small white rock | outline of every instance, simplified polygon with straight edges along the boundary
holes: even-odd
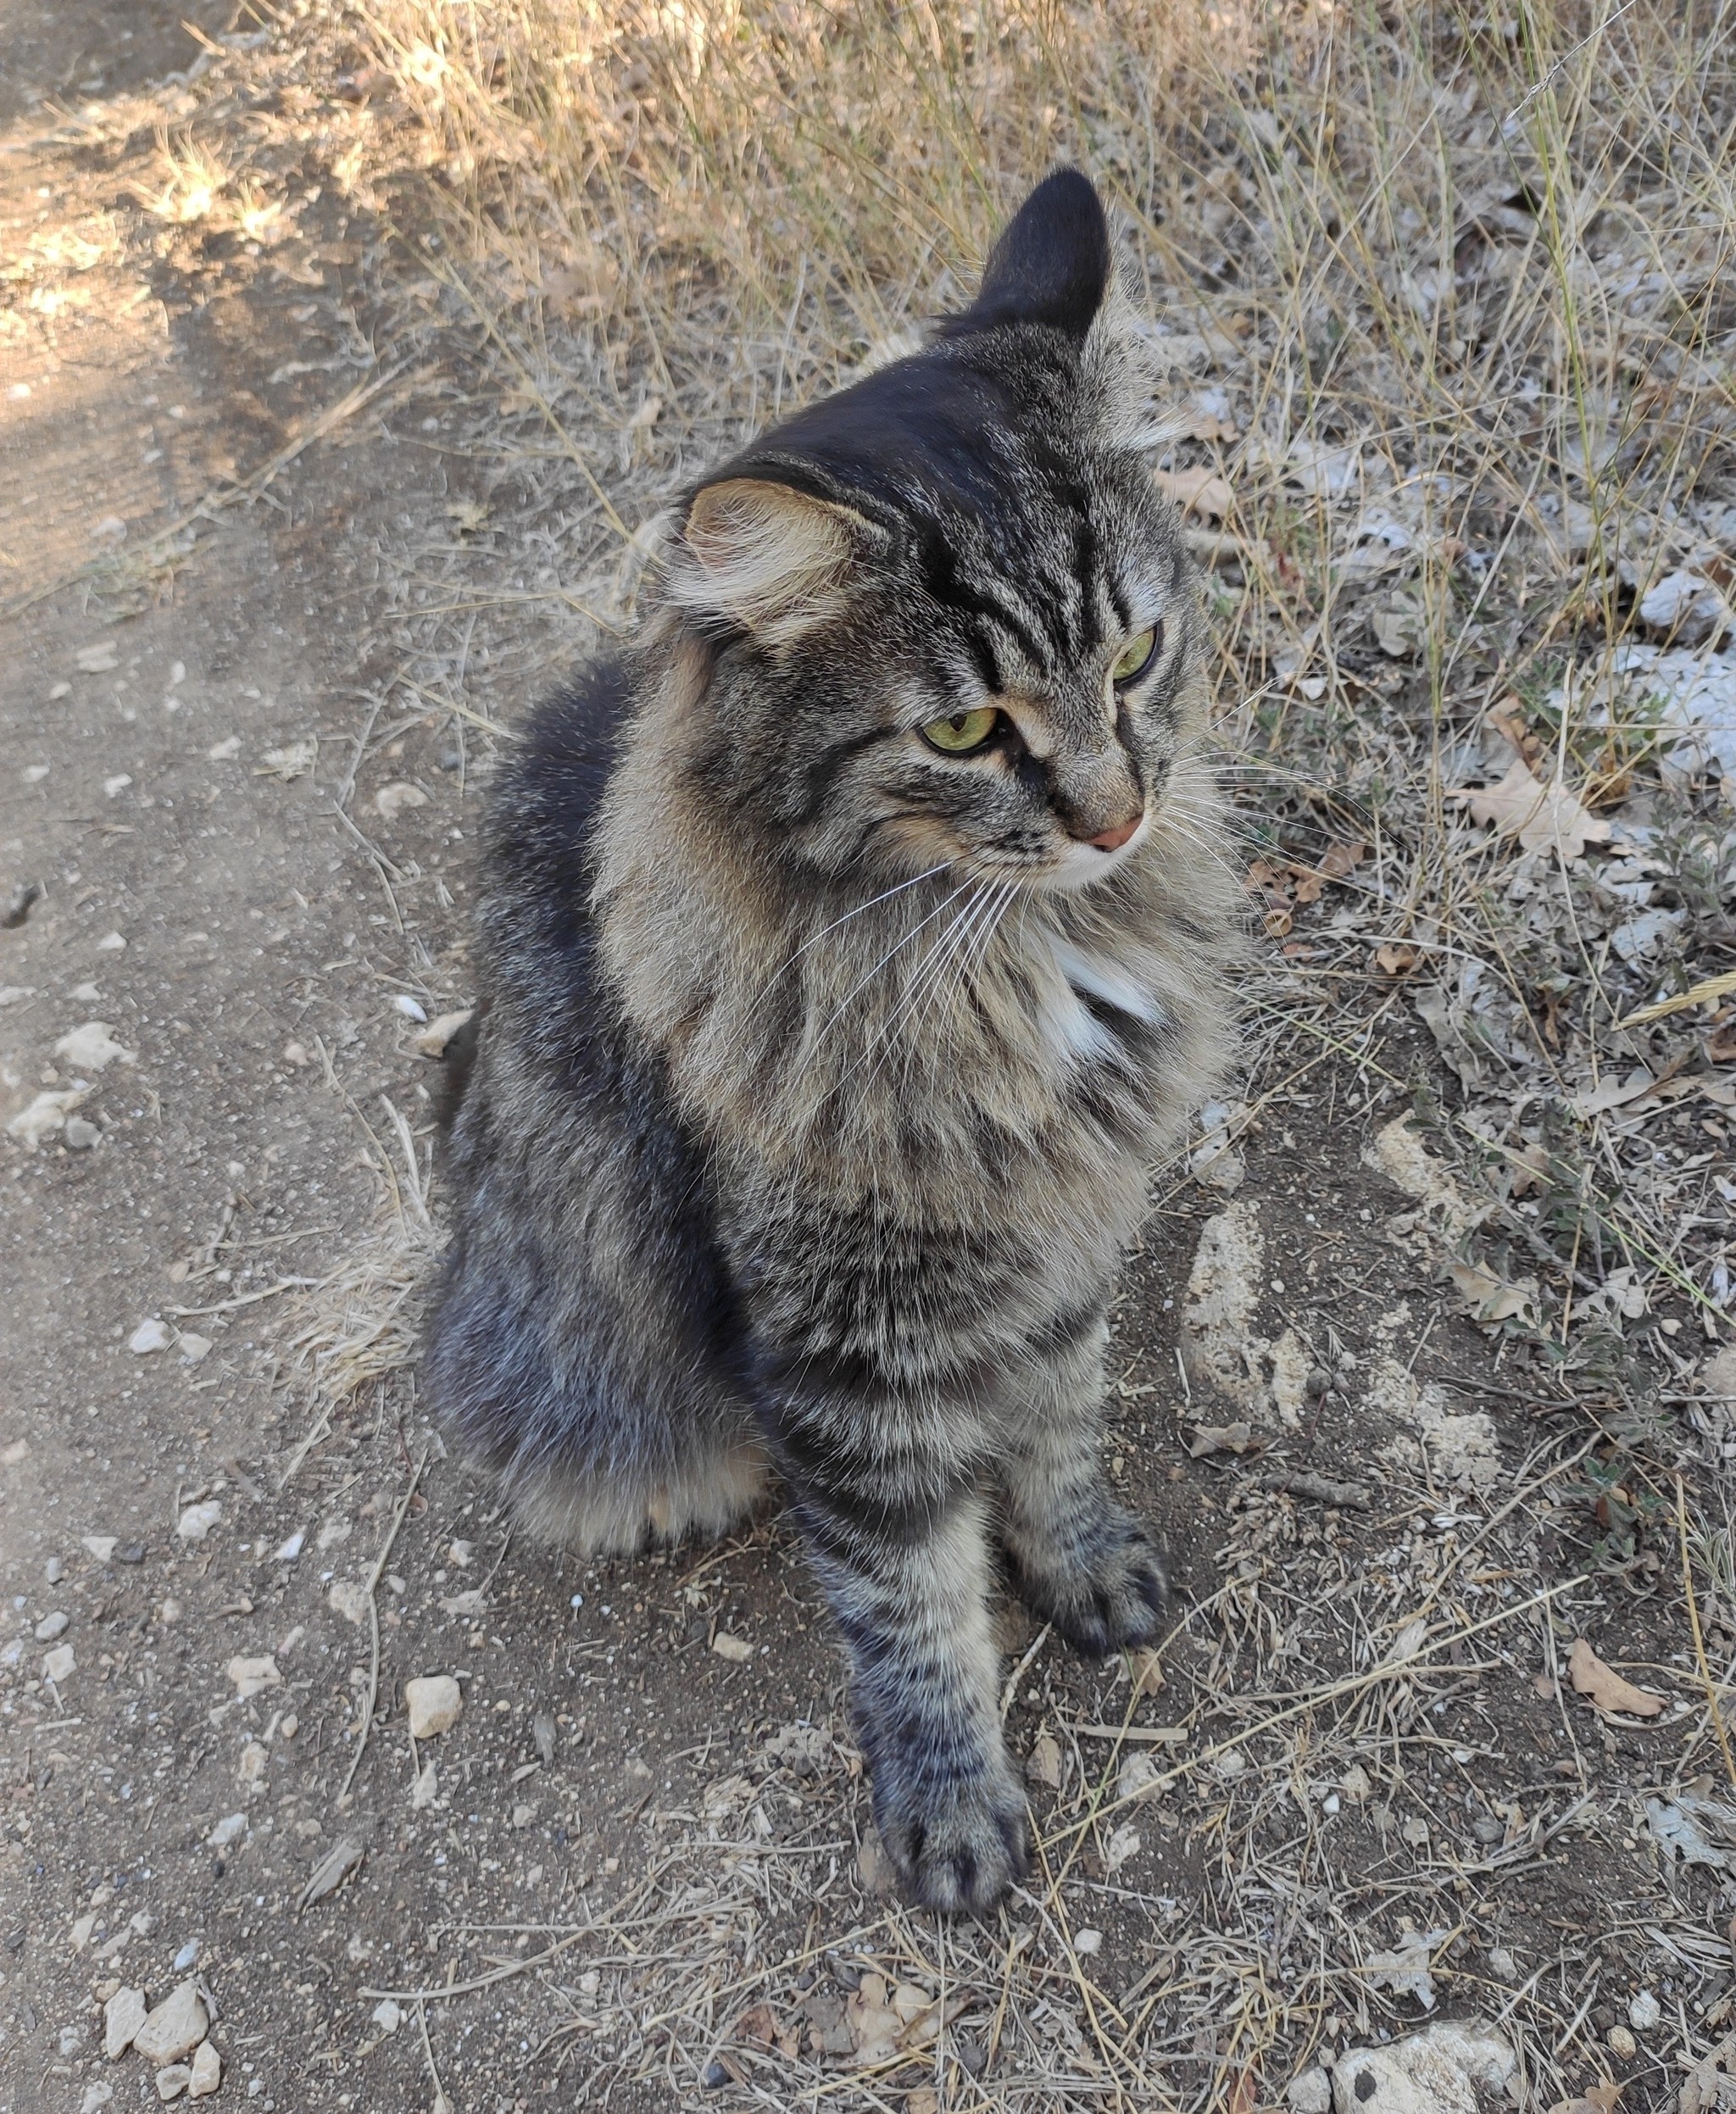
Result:
[[[227,1677],[236,1686],[239,1698],[244,1700],[281,1683],[281,1676],[273,1655],[256,1656],[234,1656],[228,1661],[225,1670]]]
[[[80,2114],[100,2114],[100,2110],[110,2105],[114,2098],[114,2087],[106,2080],[98,2080],[86,2086],[80,2107]]]
[[[298,1559],[305,1542],[305,1530],[298,1530],[283,1542],[275,1552],[274,1560],[282,1562],[294,1562]]]
[[[1628,2017],[1630,2025],[1636,2033],[1648,2033],[1657,2025],[1661,2015],[1661,2005],[1655,1994],[1650,1990],[1640,1990],[1629,2002]]]
[[[186,2092],[191,2083],[192,2072],[186,2063],[174,2063],[159,2070],[155,2079],[156,2087],[160,2101],[166,2104],[175,2100]]]
[[[208,2012],[193,1982],[190,1978],[180,1983],[162,2003],[149,2012],[132,2042],[138,2053],[158,2066],[179,2063],[205,2038],[209,2025]]]
[[[1082,1956],[1091,1956],[1100,1950],[1103,1941],[1103,1933],[1091,1927],[1077,1930],[1074,1938],[1074,1950]]]
[[[101,1143],[103,1134],[99,1126],[80,1115],[72,1115],[66,1120],[63,1133],[64,1144],[70,1150],[84,1151],[92,1149]]]
[[[426,1023],[428,1018],[426,1010],[414,997],[407,994],[397,994],[392,1002],[395,1009],[406,1018],[416,1022]]]
[[[203,1360],[213,1347],[214,1340],[191,1332],[183,1331],[179,1337],[177,1347],[181,1360],[187,1365],[196,1365]],[[69,1124],[69,1143],[71,1127]]]
[[[78,1106],[86,1096],[81,1090],[75,1089],[43,1090],[6,1124],[7,1134],[19,1139],[34,1151],[43,1140],[64,1128],[69,1110]]]
[[[451,1728],[458,1721],[463,1708],[462,1694],[457,1680],[448,1674],[413,1678],[405,1683],[404,1693],[409,1733],[414,1738],[421,1740],[437,1737]]]
[[[1287,2088],[1286,2102],[1292,2114],[1332,2114],[1332,2083],[1329,2072],[1316,2067],[1311,2067],[1299,2073]]]
[[[93,1535],[81,1538],[81,1544],[97,1564],[106,1566],[110,1562],[118,1543],[118,1538],[112,1536]]]
[[[237,1812],[221,1818],[211,1829],[207,1839],[210,1846],[220,1850],[229,1848],[248,1831],[246,1815]]]
[[[328,1592],[328,1601],[332,1609],[346,1621],[359,1627],[368,1622],[371,1597],[364,1585],[357,1581],[339,1580],[333,1583]]]
[[[42,1676],[44,1679],[57,1685],[65,1681],[75,1670],[77,1664],[74,1647],[69,1644],[57,1646],[45,1655],[42,1664]]]
[[[70,1616],[64,1611],[55,1611],[40,1620],[35,1627],[34,1634],[37,1641],[47,1644],[53,1642],[64,1633],[70,1625]]]
[[[388,1997],[377,2005],[371,2015],[372,2022],[387,2034],[394,2034],[399,2029],[403,2015],[400,2006]]]
[[[132,785],[134,781],[129,773],[118,773],[104,779],[103,782],[105,796],[111,799],[118,797],[120,793]]]
[[[127,944],[125,938],[117,931],[111,931],[96,943],[97,951],[115,952],[124,951]]]
[[[197,1963],[200,1951],[200,1942],[196,1939],[188,1941],[180,1948],[174,1958],[173,1966],[176,1972],[183,1972],[190,1968]]]
[[[238,755],[241,747],[240,737],[231,735],[210,746],[207,751],[208,758],[214,761],[231,760]]]
[[[142,1989],[123,1987],[104,2006],[104,2054],[111,2061],[119,2059],[131,2047],[148,2012],[145,1993]]]
[[[419,787],[407,781],[395,781],[384,787],[376,794],[373,804],[376,812],[387,821],[393,821],[403,810],[426,806],[428,796]]]
[[[729,1633],[720,1631],[713,1638],[711,1648],[714,1652],[732,1663],[740,1664],[750,1661],[754,1655],[754,1648],[750,1643]]]
[[[179,1538],[190,1543],[202,1543],[223,1518],[223,1507],[219,1500],[211,1499],[185,1507],[177,1522],[176,1532]]]
[[[190,2099],[203,2098],[217,2092],[221,2083],[221,2061],[218,2050],[208,2039],[202,2042],[192,2056],[188,2094]]]
[[[150,1316],[139,1325],[127,1339],[127,1347],[134,1355],[143,1355],[161,1351],[169,1348],[174,1340],[173,1334],[159,1318]]]

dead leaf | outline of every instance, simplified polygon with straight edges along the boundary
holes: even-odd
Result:
[[[441,1057],[453,1036],[471,1019],[475,1009],[465,1009],[437,1015],[413,1037],[413,1045],[420,1054],[433,1058]]]
[[[1388,943],[1377,949],[1374,958],[1377,966],[1386,975],[1397,977],[1407,975],[1415,968],[1420,958],[1418,949],[1405,943]]]
[[[297,1914],[301,1914],[306,1908],[334,1893],[351,1872],[359,1866],[365,1854],[366,1844],[360,1838],[348,1837],[342,1838],[315,1866],[298,1900]]]
[[[1510,1283],[1483,1263],[1456,1261],[1448,1264],[1449,1275],[1476,1320],[1489,1325],[1508,1319],[1537,1315],[1539,1293],[1538,1281],[1530,1277]]]
[[[392,821],[405,809],[422,807],[427,804],[428,796],[420,787],[407,781],[399,780],[390,782],[377,792],[373,803],[376,813],[385,821]]]
[[[1725,2114],[1736,2101],[1736,2033],[1728,2035],[1694,2067],[1681,2089],[1678,2114]]]
[[[1052,1789],[1058,1789],[1061,1782],[1062,1755],[1057,1741],[1046,1731],[1037,1737],[1026,1760],[1025,1772],[1028,1780],[1043,1784]]]
[[[1154,479],[1160,490],[1185,513],[1191,512],[1205,519],[1221,520],[1233,511],[1233,492],[1226,480],[1206,467],[1199,467],[1175,472],[1154,472]]]
[[[1360,841],[1338,841],[1329,844],[1319,862],[1320,871],[1330,880],[1344,879],[1366,855],[1369,848],[1366,843]]]
[[[780,2028],[775,2015],[769,2006],[761,2002],[743,2013],[736,2023],[735,2038],[768,2052],[779,2039]]]
[[[1239,1421],[1222,1427],[1199,1426],[1187,1446],[1190,1457],[1196,1460],[1217,1452],[1228,1452],[1239,1456],[1246,1453],[1253,1443],[1252,1427],[1246,1421]]]
[[[260,766],[254,769],[254,776],[275,776],[286,782],[309,774],[318,761],[318,741],[314,738],[308,738],[265,752]]]
[[[1583,1638],[1573,1644],[1568,1661],[1568,1673],[1574,1688],[1601,1710],[1640,1717],[1655,1717],[1665,1710],[1665,1699],[1633,1685],[1601,1661]]]
[[[1591,2089],[1583,2095],[1557,2102],[1550,2111],[1550,2114],[1614,2114],[1623,2089],[1621,2083],[1607,2080]]]
[[[1134,1693],[1139,1696],[1156,1695],[1165,1686],[1165,1677],[1159,1657],[1155,1651],[1146,1648],[1130,1655]]]
[[[1229,2091],[1225,2105],[1226,2114],[1256,2114],[1260,2072],[1257,2066],[1249,2064],[1239,2070],[1230,2082]]]
[[[1467,805],[1473,821],[1516,839],[1526,850],[1554,849],[1564,863],[1583,854],[1587,843],[1606,843],[1613,833],[1611,823],[1593,815],[1559,777],[1544,784],[1535,778],[1522,760],[1516,759],[1502,780],[1492,787],[1456,788],[1446,797]]]
[[[901,2050],[932,2039],[940,2025],[938,2004],[916,1984],[901,1983],[888,1992],[884,1978],[876,1972],[865,1973],[846,2006],[845,2017],[858,2061],[867,2066],[886,2061]]]

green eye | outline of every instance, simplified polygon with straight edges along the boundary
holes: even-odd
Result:
[[[1121,648],[1110,670],[1111,681],[1117,687],[1127,686],[1145,672],[1155,654],[1160,627],[1154,625],[1127,641]]]
[[[995,708],[984,707],[930,721],[920,729],[925,739],[935,748],[947,754],[964,754],[981,748],[993,735],[1000,715]]]

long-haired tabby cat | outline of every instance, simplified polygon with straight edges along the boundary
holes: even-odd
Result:
[[[1001,1736],[989,1603],[998,1548],[1028,1607],[1090,1655],[1151,1639],[1166,1592],[1152,1537],[1110,1494],[1099,1458],[1107,1301],[1144,1205],[1151,1161],[1206,1088],[1221,1040],[1236,893],[1211,841],[1220,809],[1203,748],[1202,627],[1185,543],[1134,445],[1150,414],[1093,186],[1068,169],[1039,185],[994,246],[976,299],[915,352],[791,418],[693,487],[672,528],[658,607],[634,643],[532,715],[492,793],[481,897],[481,1026],[451,1138],[453,1229],[427,1355],[439,1407],[498,1471],[531,1527],[588,1552],[617,1552],[737,1523],[777,1476],[843,1638],[880,1833],[913,1897],[941,1910],[992,1905],[1025,1865],[1027,1805]]]

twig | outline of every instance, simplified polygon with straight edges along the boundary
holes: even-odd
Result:
[[[380,1653],[379,1625],[376,1592],[385,1566],[429,1457],[426,1449],[416,1463],[409,1484],[399,1502],[366,1584],[370,1632],[370,1663],[356,1748],[337,1800],[341,1807],[346,1801],[366,1747],[371,1728],[377,1695]]]
[[[1686,1522],[1685,1486],[1679,1470],[1675,1475],[1678,1536],[1685,1595],[1695,1654],[1696,1666],[1705,1696],[1708,1714],[1716,1733],[1729,1781],[1736,1788],[1736,1766],[1707,1659],[1691,1572]]]
[[[1037,1637],[1018,1663],[1004,1686],[1000,1702],[999,1715],[1003,1724],[1006,1721],[1015,1698],[1018,1684],[1038,1654],[1050,1633],[1050,1625],[1045,1622]]]

